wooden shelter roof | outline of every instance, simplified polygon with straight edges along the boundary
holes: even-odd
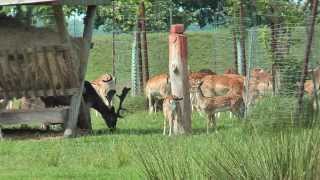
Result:
[[[36,5],[40,4],[45,5],[82,5],[86,6],[93,5],[107,5],[111,3],[111,0],[0,0],[0,6],[17,5],[24,5],[31,4]]]

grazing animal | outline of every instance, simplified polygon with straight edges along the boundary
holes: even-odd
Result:
[[[112,99],[110,99],[104,98],[107,96],[108,92],[112,90],[116,90],[115,80],[113,76],[111,74],[107,74],[107,73],[100,76],[96,79],[90,82],[98,94],[104,101],[109,108],[111,108],[112,104]]]
[[[197,105],[197,109],[199,110],[202,115],[206,116],[207,120],[207,133],[209,133],[209,128],[213,126],[213,127],[215,131],[216,127],[215,113],[221,112],[230,111],[234,114],[239,117],[243,117],[243,109],[244,105],[243,101],[242,96],[236,93],[231,92],[225,95],[221,96],[209,97],[205,97],[203,93],[202,92],[201,87],[203,83],[203,81],[197,81],[197,83],[191,88],[191,92],[195,94],[196,101]]]
[[[123,118],[120,114],[121,110],[125,110],[122,106],[125,99],[130,90],[130,88],[125,87],[122,91],[121,95],[116,95],[120,98],[119,106],[117,110],[115,110],[114,106],[108,107],[105,103],[101,97],[96,91],[90,82],[86,81],[85,80],[84,86],[85,90],[84,91],[83,97],[85,102],[87,106],[96,110],[101,114],[106,124],[109,128],[112,131],[116,129],[117,122],[118,118]],[[41,98],[44,103],[45,103],[46,107],[66,106],[70,105],[71,99],[70,95],[66,97],[60,96],[58,97],[43,97]],[[108,94],[114,94],[108,96],[112,96],[115,94],[115,90],[111,90]]]
[[[171,93],[171,87],[168,74],[161,74],[151,78],[147,81],[145,91],[145,95],[148,100],[149,111],[150,115],[152,112],[157,112],[158,103],[165,98],[165,97],[170,95]]]
[[[233,94],[237,94],[242,96],[244,85],[242,78],[240,75],[236,75],[230,74],[228,75],[209,75],[202,78],[203,83],[201,87],[201,89],[203,93],[206,97],[210,97],[219,96],[225,95],[232,92]]]
[[[273,89],[272,80],[272,75],[268,72],[260,68],[256,68],[251,71],[250,81],[248,82],[248,86],[250,87],[245,88],[244,91],[247,97],[243,98],[245,99],[245,103],[247,107],[256,102],[256,100],[267,94],[269,94],[271,93]]]
[[[171,136],[174,122],[178,122],[182,120],[178,119],[181,118],[181,108],[179,102],[184,98],[179,98],[175,96],[168,96],[164,99],[163,106],[163,111],[165,119],[164,120],[163,135],[167,134],[166,133],[166,124],[168,121],[169,127],[169,136]]]

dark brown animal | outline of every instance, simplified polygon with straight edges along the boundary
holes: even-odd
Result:
[[[118,118],[122,118],[123,117],[119,114],[121,110],[125,110],[122,106],[125,99],[127,95],[130,90],[130,88],[124,87],[121,95],[116,95],[119,97],[120,101],[119,106],[117,110],[116,111],[113,105],[111,108],[106,105],[103,100],[98,94],[89,81],[85,81],[84,88],[84,92],[83,97],[85,102],[87,106],[96,110],[101,114],[106,124],[112,131],[116,129]],[[41,98],[47,108],[48,107],[66,106],[70,105],[71,100],[71,96],[60,96],[58,97],[43,97]],[[112,91],[109,91],[107,99],[111,97],[111,98],[116,94],[115,90],[110,90]]]

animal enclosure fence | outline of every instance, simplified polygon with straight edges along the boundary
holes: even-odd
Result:
[[[300,81],[306,47],[308,31],[308,21],[292,24],[285,23],[281,24],[273,24],[273,26],[260,25],[255,27],[253,22],[248,18],[242,18],[244,29],[244,45],[242,44],[241,39],[240,19],[227,17],[222,21],[211,24],[204,28],[206,30],[194,30],[196,25],[191,24],[186,31],[188,38],[188,57],[189,67],[191,71],[197,71],[201,69],[211,69],[220,75],[227,69],[235,68],[239,72],[243,70],[242,62],[246,59],[246,83],[249,84],[252,80],[256,78],[254,72],[259,69],[263,70],[264,75],[271,75],[266,77],[266,84],[261,87],[261,92],[250,92],[250,88],[246,89],[248,101],[252,98],[256,98],[255,102],[250,103],[247,114],[248,118],[255,119],[267,119],[274,123],[279,123],[283,120],[290,124],[295,118],[297,100],[298,86]],[[116,58],[116,71],[117,83],[123,85],[130,85],[133,77],[138,77],[138,74],[132,74],[134,68],[140,68],[139,65],[130,66],[133,53],[134,32],[117,33],[115,40]],[[156,31],[148,31],[148,40],[149,66],[150,76],[168,72],[168,30],[162,30]],[[312,52],[309,65],[309,69],[315,69],[319,64],[318,58],[320,53],[318,49],[320,43],[318,37],[313,40]],[[314,113],[310,112],[311,106],[310,100],[313,97],[305,96],[304,101],[305,108],[303,114],[311,118],[315,118]],[[310,82],[315,78],[310,74],[307,79]],[[319,26],[317,26],[315,37],[319,35]]]

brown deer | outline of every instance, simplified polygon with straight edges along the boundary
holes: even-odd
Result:
[[[87,106],[96,110],[101,114],[106,124],[109,128],[112,131],[116,129],[118,118],[122,118],[121,114],[121,110],[125,110],[122,106],[125,99],[130,90],[130,88],[124,87],[122,91],[121,95],[116,95],[118,96],[120,100],[119,105],[117,110],[116,111],[113,105],[111,108],[107,106],[101,97],[96,91],[90,82],[86,81],[85,80],[84,88],[85,88],[83,96],[85,102]],[[41,98],[47,107],[67,106],[70,105],[71,100],[70,96],[60,96],[56,97],[43,97]],[[112,98],[116,91],[112,90],[107,93],[109,97],[105,97],[108,99]]]
[[[110,74],[107,73],[100,76],[96,79],[90,82],[100,97],[103,99],[107,106],[111,108],[112,104],[112,100],[113,99],[109,100],[105,98],[110,90],[116,90],[115,80],[113,76]]]
[[[167,125],[166,124],[168,120],[169,128],[169,136],[171,136],[174,122],[178,122],[182,120],[178,119],[181,118],[181,109],[179,101],[180,101],[184,98],[179,98],[175,96],[168,96],[164,99],[163,106],[164,120],[163,135],[167,134],[166,133],[166,129]]]
[[[230,111],[234,114],[239,117],[243,117],[243,109],[244,105],[243,101],[242,96],[238,94],[231,91],[227,94],[222,96],[209,97],[205,97],[202,91],[201,86],[203,85],[203,81],[197,81],[197,83],[191,88],[191,92],[195,94],[196,101],[197,105],[197,109],[199,110],[201,114],[207,117],[207,133],[209,133],[209,127],[213,127],[215,130],[216,126],[215,113],[221,112]]]
[[[313,80],[306,80],[304,86],[304,90],[311,99],[312,105],[314,110],[318,109],[317,108],[317,102],[316,95],[319,96],[320,94],[319,92],[320,88],[320,67],[318,67],[316,68],[307,72],[310,74],[312,74],[313,78],[314,78],[315,84],[314,84]],[[317,97],[318,99],[320,98],[318,97]]]
[[[198,72],[191,72],[188,77],[190,86],[191,87],[195,85],[196,81],[200,80],[206,76],[210,75],[214,75],[216,74],[212,71],[208,69],[209,70],[205,69],[203,69]],[[190,107],[192,107],[192,111],[196,110],[195,105],[195,99],[192,93],[190,93],[190,101],[192,106]]]
[[[171,88],[168,74],[160,74],[149,79],[147,83],[146,84],[145,93],[146,97],[148,100],[149,109],[149,113],[156,112],[157,112],[157,108],[160,101],[164,99],[165,97],[170,95],[171,93]]]

